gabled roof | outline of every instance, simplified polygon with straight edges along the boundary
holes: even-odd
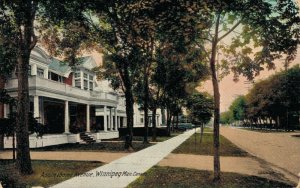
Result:
[[[41,48],[37,46],[33,49],[31,56],[32,54],[31,58],[33,58],[40,62],[41,62],[48,65],[50,71],[51,71],[59,75],[66,77],[70,76],[69,75],[72,71],[72,69],[67,62],[64,62],[56,58],[50,56]],[[86,69],[92,71],[93,68],[97,67],[97,65],[93,57],[91,56],[86,56],[78,58],[79,62],[79,64],[74,68],[81,68]]]
[[[34,60],[40,61],[40,62],[45,64],[49,64],[49,58],[50,58],[45,51],[41,48],[37,46],[35,47],[34,48],[31,53],[31,58],[36,59]]]
[[[71,71],[71,67],[66,63],[59,60],[55,58],[51,58],[50,60],[49,69],[60,75],[67,77],[69,76],[67,75],[69,75]]]
[[[88,70],[92,70],[93,68],[97,67],[97,65],[93,57],[91,56],[86,56],[82,57],[78,58],[78,59],[80,63],[79,67],[82,67]]]

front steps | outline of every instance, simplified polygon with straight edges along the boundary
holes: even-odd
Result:
[[[85,132],[81,133],[80,134],[80,138],[81,142],[79,143],[83,143],[90,144],[97,142],[96,141],[93,137],[93,136],[87,133],[83,133]]]

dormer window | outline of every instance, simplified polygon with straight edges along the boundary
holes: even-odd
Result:
[[[86,80],[84,80],[84,90],[88,90],[88,81]]]
[[[80,88],[81,88],[81,84],[80,80],[75,80],[75,87]]]
[[[93,88],[93,82],[90,81],[89,84],[89,88],[92,92]]]
[[[93,85],[94,81],[94,76],[88,73],[80,71],[76,71],[74,75],[75,75],[74,82],[75,80],[75,87],[76,87],[86,90],[93,90],[94,88],[94,83]]]
[[[80,78],[81,76],[80,72],[75,72],[75,78]]]

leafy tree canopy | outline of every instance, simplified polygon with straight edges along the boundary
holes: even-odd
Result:
[[[213,100],[212,96],[207,93],[198,93],[191,95],[187,98],[186,102],[186,106],[193,123],[198,124],[205,124],[209,122],[211,120],[213,112]]]

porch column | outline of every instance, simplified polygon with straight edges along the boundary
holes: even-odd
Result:
[[[40,117],[39,110],[39,96],[34,96],[34,118]]]
[[[7,104],[3,104],[3,106],[4,110],[3,108],[4,112],[3,110],[4,116],[2,117],[7,118],[8,118],[9,110],[9,105]]]
[[[81,89],[84,89],[84,82],[83,84],[84,80],[83,77],[83,73],[84,72],[80,71],[80,75],[82,75],[80,77]]]
[[[37,65],[36,64],[32,64],[31,67],[31,75],[32,75],[36,76],[37,74]]]
[[[86,132],[90,132],[90,106],[91,105],[87,104],[86,109]]]
[[[70,122],[69,117],[69,102],[67,101],[65,101],[65,114],[64,119],[65,131],[63,132],[68,133],[69,133],[69,126]]]
[[[47,79],[48,79],[48,73],[49,71],[47,67],[44,71],[44,78]]]
[[[110,130],[110,110],[108,109],[109,110],[107,116],[108,120],[107,118],[107,130]]]
[[[109,124],[110,124],[109,129],[111,132],[113,129],[113,121],[112,112],[112,108],[110,108],[110,116],[109,121],[110,119]]]
[[[116,132],[118,129],[118,124],[117,119],[118,121],[117,116],[117,108],[118,107],[114,108],[114,112],[115,118],[114,116],[115,122],[114,127]]]
[[[104,115],[104,131],[107,131],[107,106],[104,106],[103,117]]]
[[[123,123],[124,127],[127,127],[127,117],[124,117],[123,119]]]
[[[121,117],[119,115],[117,118],[117,127],[120,128],[120,123]]]

